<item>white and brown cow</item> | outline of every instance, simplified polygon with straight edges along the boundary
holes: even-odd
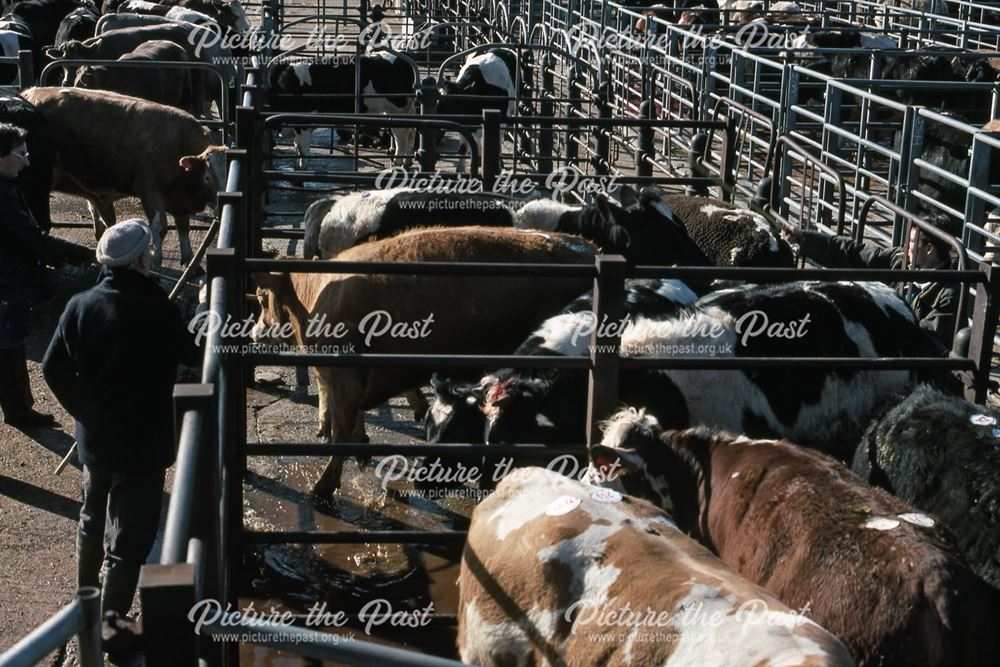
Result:
[[[657,421],[642,411],[624,410],[608,421],[601,445],[591,448],[591,474],[614,469],[614,480],[607,474],[603,484],[650,500],[671,512],[680,528],[719,554],[721,559],[792,607],[806,609],[808,616],[841,639],[861,665],[996,665],[999,658],[996,629],[988,620],[1000,602],[1000,593],[975,576],[959,552],[951,533],[940,523],[880,489],[870,487],[841,464],[819,452],[782,441],[749,439],[699,428],[682,431],[662,431]]]
[[[582,483],[541,468],[515,469],[474,512],[461,563],[458,644],[462,661],[482,665],[596,665],[762,667],[854,664],[843,645],[832,635],[732,570],[706,549],[680,531],[668,515],[647,502]]]
[[[179,236],[182,262],[190,262],[193,254],[188,235],[189,217],[215,204],[218,191],[224,183],[225,147],[214,143],[210,132],[191,115],[175,108],[115,93],[71,88],[33,88],[23,92],[23,97],[35,106],[46,121],[56,156],[53,172],[53,189],[87,198],[94,221],[97,239],[115,220],[114,201],[127,196],[138,196],[154,233],[154,264],[159,267],[162,257],[162,238],[166,232],[166,214],[173,216]]]
[[[260,341],[276,326],[290,323],[298,345],[309,348],[332,345],[358,353],[483,354],[506,354],[543,319],[588,288],[588,280],[563,278],[547,280],[523,277],[453,277],[267,273],[257,275],[262,313],[253,337]],[[597,249],[585,240],[569,235],[480,227],[420,229],[348,249],[333,259],[349,261],[413,262],[483,262],[584,264],[593,262]],[[376,407],[395,395],[425,385],[433,369],[323,367],[316,370],[319,387],[320,431],[333,442],[352,442],[365,437],[361,411]],[[313,491],[324,496],[338,486],[344,457],[333,457]],[[327,324],[309,328],[310,320]]]

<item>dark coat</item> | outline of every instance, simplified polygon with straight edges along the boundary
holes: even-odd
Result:
[[[145,472],[170,466],[175,457],[172,393],[178,364],[199,365],[200,353],[177,310],[156,282],[128,268],[104,269],[98,285],[73,297],[65,308],[44,359],[42,372],[56,397],[77,422],[76,433],[81,463],[117,472]]]
[[[43,281],[45,264],[86,263],[95,261],[94,251],[43,232],[31,213],[25,196],[12,180],[0,178],[0,349],[22,345],[28,334],[31,307],[48,300]]]
[[[826,235],[820,232],[807,231],[803,233],[800,249],[802,255],[826,267],[892,269],[902,269],[904,251],[900,248],[887,248],[868,243],[859,243],[850,239]],[[952,344],[961,284],[933,282],[925,285],[914,285],[920,290],[906,299],[918,319],[921,328],[949,350]],[[942,268],[952,268],[948,265]]]

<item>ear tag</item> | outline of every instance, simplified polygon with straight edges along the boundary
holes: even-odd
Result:
[[[551,503],[544,513],[549,516],[561,516],[570,512],[581,504],[581,500],[573,496],[563,495]]]

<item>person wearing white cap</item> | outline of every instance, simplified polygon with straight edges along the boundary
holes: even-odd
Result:
[[[148,277],[151,231],[142,220],[127,220],[108,228],[99,242],[95,256],[103,267],[98,284],[68,301],[43,361],[43,372],[52,391],[76,421],[76,439],[85,482],[77,536],[78,586],[97,586],[102,562],[106,564],[101,611],[126,615],[132,604],[141,565],[145,562],[157,535],[165,471],[175,458],[172,395],[178,364],[200,365],[200,353],[176,308],[156,281]]]
[[[7,424],[21,429],[53,425],[56,421],[51,415],[34,411],[25,351],[25,342],[29,334],[31,308],[51,300],[44,282],[46,265],[58,266],[63,263],[84,264],[94,262],[93,250],[46,233],[34,218],[25,196],[15,181],[21,171],[31,163],[25,141],[27,134],[23,128],[0,122],[0,409]]]

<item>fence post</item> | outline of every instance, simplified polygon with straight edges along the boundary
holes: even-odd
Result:
[[[554,107],[550,91],[555,90],[554,76],[553,69],[555,65],[551,55],[547,53],[542,63],[542,78],[540,110],[542,116],[549,118],[554,117]],[[544,174],[553,172],[553,160],[554,134],[552,126],[544,126],[539,130],[538,153],[538,172]]]
[[[605,326],[619,323],[624,315],[624,288],[626,261],[621,255],[601,255],[596,258],[597,274],[594,285],[593,301],[596,326],[591,336],[591,368],[589,375],[587,418],[587,445],[597,444],[600,440],[599,420],[607,417],[618,405],[620,327],[616,326]]]
[[[965,388],[965,398],[976,403],[985,404],[992,358],[994,337],[996,333],[998,316],[1000,312],[1000,270],[988,263],[982,262],[978,269],[985,274],[986,281],[977,287],[974,301],[972,330],[968,356],[977,365],[971,380],[966,375]]]
[[[169,565],[143,565],[139,585],[140,598],[143,620],[143,646],[146,667],[167,667],[190,666],[196,664],[197,654],[197,637],[194,632],[194,625],[187,619],[195,602],[195,574],[193,565],[186,563]]]
[[[19,90],[23,90],[34,85],[34,66],[32,54],[30,50],[19,50],[17,55],[18,81]]]
[[[576,63],[570,69],[567,94],[568,109],[566,115],[572,118],[582,117],[582,108],[580,92],[578,85],[580,77],[579,69]],[[579,147],[576,141],[580,131],[574,126],[567,126],[565,137],[566,166],[573,165],[578,156]],[[564,192],[562,197],[566,197],[568,193]]]
[[[973,138],[971,150],[969,170],[969,186],[988,191],[992,147],[984,142],[978,141],[979,134],[975,134]],[[977,221],[983,221],[986,217],[986,202],[979,197],[967,192],[962,231],[960,235],[967,249],[976,252],[981,253],[985,244],[983,235],[978,234],[972,234],[969,225]],[[994,138],[1000,138],[1000,133],[989,132],[985,135]]]
[[[638,137],[638,149],[635,156],[636,172],[636,177],[652,177],[652,167],[651,163],[654,158],[653,126],[643,126],[639,128]],[[653,104],[651,100],[647,99],[640,104],[639,113],[639,117],[644,120],[648,120],[652,118],[653,110]]]
[[[432,127],[421,127],[419,131],[419,147],[416,153],[416,157],[422,171],[427,172],[434,171],[438,157],[436,146],[438,131]],[[420,113],[424,116],[437,114],[438,93],[437,82],[433,77],[427,77],[422,81],[416,97],[420,107]]]
[[[595,128],[596,151],[597,155],[593,163],[597,174],[608,174],[610,170],[610,135],[613,129],[609,126],[601,125]],[[598,114],[598,119],[605,120],[611,118],[609,82],[607,77],[599,83],[596,102]]]
[[[76,597],[80,602],[82,607],[84,623],[77,635],[80,667],[103,667],[104,662],[102,652],[101,588],[96,587],[84,587],[77,590]]]
[[[483,191],[491,193],[494,189],[497,177],[500,171],[501,157],[501,112],[496,109],[483,109],[483,142],[480,148],[481,170]]]

